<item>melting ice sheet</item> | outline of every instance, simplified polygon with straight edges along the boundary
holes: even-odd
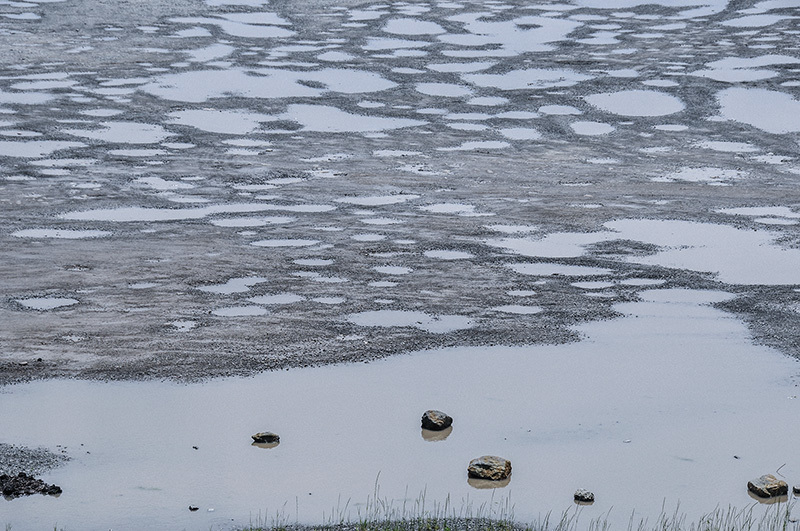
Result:
[[[644,291],[642,302],[617,305],[625,317],[580,326],[583,341],[562,346],[454,348],[399,356],[378,362],[268,373],[249,379],[230,379],[195,385],[50,381],[13,386],[1,397],[2,442],[66,447],[74,460],[43,477],[64,487],[61,498],[34,496],[3,504],[3,517],[15,530],[44,529],[57,524],[66,528],[113,529],[171,528],[216,529],[247,525],[253,517],[281,512],[290,520],[318,524],[349,502],[350,515],[355,516],[379,480],[381,497],[396,507],[426,491],[428,507],[448,497],[457,508],[467,497],[474,506],[511,497],[517,519],[528,522],[547,512],[569,509],[576,488],[592,489],[598,502],[582,509],[582,522],[608,514],[612,528],[626,528],[631,511],[654,520],[664,503],[669,512],[678,504],[691,520],[717,507],[752,505],[745,482],[779,467],[789,479],[800,474],[792,458],[796,453],[796,425],[787,421],[800,413],[792,378],[798,371],[797,363],[772,350],[753,345],[743,323],[708,305],[732,297],[727,293],[680,290]],[[488,452],[510,458],[514,467],[509,486],[498,491],[472,489],[466,478],[468,460]],[[427,442],[420,436],[419,417],[428,408],[442,409],[455,418],[453,432],[443,441]],[[269,429],[281,435],[280,445],[269,450],[250,446],[250,434]],[[770,433],[770,447],[764,450],[763,433]],[[189,513],[189,503],[202,509]]]

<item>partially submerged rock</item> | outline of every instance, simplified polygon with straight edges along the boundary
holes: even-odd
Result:
[[[787,495],[788,493],[788,485],[785,481],[777,479],[776,477],[770,474],[767,474],[751,481],[747,484],[749,491],[761,498],[768,498]]]
[[[43,481],[32,476],[27,475],[23,472],[19,472],[16,476],[0,475],[0,490],[6,499],[11,499],[23,496],[38,494],[57,496],[61,494],[62,490],[59,486],[47,484]]]
[[[471,460],[467,470],[470,477],[478,479],[485,479],[495,481],[506,479],[511,475],[511,463],[509,460],[495,456],[487,455]]]
[[[280,442],[280,436],[272,432],[260,432],[251,436],[254,443],[265,444],[269,444],[276,443]]]
[[[578,489],[574,494],[574,502],[582,504],[590,504],[594,502],[595,498],[593,493],[587,490],[583,489]]]
[[[439,431],[444,430],[451,426],[453,421],[453,418],[443,412],[436,410],[429,410],[424,412],[421,423],[422,428],[433,431]]]

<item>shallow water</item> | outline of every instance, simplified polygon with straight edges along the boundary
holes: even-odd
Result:
[[[655,517],[663,504],[670,512],[678,503],[691,519],[728,503],[740,507],[753,503],[746,490],[746,481],[779,468],[790,484],[800,479],[800,466],[795,461],[795,424],[786,421],[798,415],[797,363],[767,348],[753,346],[743,323],[708,305],[732,297],[727,293],[680,290],[644,291],[642,302],[617,305],[624,318],[580,326],[583,342],[561,346],[466,348],[421,352],[372,363],[266,373],[250,379],[231,379],[192,385],[161,383],[36,382],[7,388],[0,413],[5,437],[18,443],[65,447],[74,460],[44,477],[64,487],[61,498],[36,496],[3,503],[4,519],[16,529],[40,529],[55,525],[69,529],[139,529],[150,526],[224,529],[278,513],[288,521],[317,522],[362,513],[377,481],[381,497],[398,510],[424,493],[428,509],[449,497],[456,511],[510,498],[516,518],[527,522],[550,510],[570,509],[573,491],[582,487],[594,492],[598,502],[582,509],[582,520],[606,516],[612,524],[627,524],[630,514]],[[510,458],[514,467],[509,485],[497,491],[472,488],[466,478],[468,460],[487,453]],[[419,415],[428,408],[442,409],[455,418],[452,433],[432,443],[420,436]],[[250,445],[250,434],[269,429],[281,435],[281,444],[268,450]],[[187,511],[190,504],[201,507],[195,514]]]

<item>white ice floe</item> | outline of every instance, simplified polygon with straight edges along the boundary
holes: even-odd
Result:
[[[511,263],[506,266],[520,274],[527,275],[548,277],[552,276],[579,277],[604,276],[611,274],[612,270],[604,268],[571,265],[567,265],[552,263]]]
[[[249,291],[251,287],[261,283],[267,282],[268,279],[261,277],[244,277],[240,278],[231,278],[222,284],[218,284],[199,286],[197,289],[204,292],[219,294],[224,294],[243,293]]]
[[[130,222],[155,221],[171,221],[195,219],[199,219],[216,214],[240,213],[279,210],[295,212],[326,212],[337,208],[329,205],[280,205],[261,203],[233,203],[229,204],[190,208],[160,208],[138,207],[125,207],[72,212],[60,215],[61,219],[91,221]]]
[[[431,258],[449,261],[452,260],[460,260],[472,258],[475,256],[470,253],[461,251],[447,250],[430,250],[424,252],[424,256]]]
[[[542,138],[542,134],[538,130],[531,128],[502,128],[497,131],[503,136],[512,140],[538,140]]]
[[[540,313],[544,310],[540,306],[527,305],[503,305],[490,308],[490,310],[503,313],[507,313],[521,315],[532,315]]]
[[[169,122],[174,124],[191,126],[209,132],[234,135],[242,135],[250,133],[259,128],[263,123],[278,120],[276,116],[241,110],[201,109],[189,109],[171,112]]]
[[[331,68],[309,71],[295,71],[280,69],[251,69],[229,68],[224,70],[202,70],[165,74],[156,78],[152,82],[142,86],[141,90],[158,97],[170,100],[191,103],[200,103],[211,99],[235,96],[259,99],[317,97],[328,91],[352,94],[377,92],[396,87],[395,83],[387,80],[375,73],[352,69],[339,69]],[[309,83],[320,84],[323,88],[312,88]]]
[[[372,268],[379,273],[390,275],[405,275],[410,273],[414,270],[408,267],[398,266],[377,266]]]
[[[20,238],[41,238],[64,239],[83,239],[96,238],[110,236],[112,233],[108,231],[96,230],[83,230],[61,229],[24,229],[13,232],[11,235]]]
[[[465,97],[471,95],[472,91],[467,87],[460,85],[445,83],[417,83],[415,86],[416,91],[426,95],[444,97]]]
[[[34,297],[32,298],[16,299],[16,302],[25,307],[31,309],[42,311],[52,310],[58,308],[72,306],[79,303],[79,301],[72,298],[54,297]]]
[[[504,74],[465,74],[461,77],[466,81],[480,87],[489,87],[504,90],[526,90],[543,89],[559,87],[569,87],[593,78],[591,76],[564,69],[560,70],[540,69],[527,69],[523,70],[513,70]]]
[[[751,125],[766,132],[776,134],[794,133],[800,131],[800,102],[788,93],[764,89],[744,88],[736,87],[723,90],[716,95],[720,105],[720,110],[722,117]]]
[[[303,239],[265,239],[251,242],[251,245],[259,247],[275,248],[288,247],[309,247],[321,243],[317,240]]]
[[[245,217],[225,218],[215,219],[211,220],[211,224],[221,227],[233,227],[237,228],[250,227],[260,227],[269,225],[290,223],[296,220],[296,218],[288,216],[263,216],[259,217]]]
[[[305,300],[305,297],[291,293],[281,293],[279,294],[265,295],[248,298],[248,301],[258,304],[267,305],[285,305],[300,302]]]
[[[740,170],[711,167],[685,167],[669,173],[662,177],[652,179],[657,182],[677,182],[675,181],[717,184],[725,184],[745,177],[747,174]]]
[[[457,146],[437,148],[438,151],[469,151],[489,149],[493,150],[496,149],[504,149],[512,146],[508,142],[502,141],[490,141],[466,141]]]
[[[288,107],[286,113],[279,117],[299,123],[303,131],[316,132],[339,133],[366,132],[384,131],[396,129],[423,125],[428,122],[404,118],[367,116],[349,113],[330,106],[303,104],[293,104]]]
[[[218,308],[211,311],[212,315],[227,317],[261,316],[269,313],[266,309],[260,306],[252,305],[247,306],[239,306]]]
[[[702,141],[697,143],[696,142],[697,147],[721,152],[742,153],[760,152],[760,148],[751,144],[742,142],[720,141]]]
[[[74,148],[84,147],[85,144],[78,142],[43,140],[38,140],[34,141],[0,141],[0,156],[20,158],[38,158],[45,157],[57,151]]]
[[[383,31],[393,34],[402,35],[437,35],[446,32],[439,24],[431,21],[414,18],[394,18],[388,20],[384,26]]]
[[[548,115],[579,115],[583,114],[582,111],[572,106],[564,105],[543,105],[538,108],[538,112]]]
[[[86,130],[84,129],[68,129],[63,132],[71,135],[109,143],[130,144],[151,144],[158,143],[174,135],[174,134],[167,131],[161,126],[156,124],[149,124],[133,122],[100,122],[101,129]]]
[[[207,17],[183,17],[170,19],[171,22],[183,24],[202,25],[213,25],[218,27],[224,32],[232,36],[253,39],[283,39],[295,35],[295,32],[280,25],[259,23],[258,19],[253,20],[254,23],[246,23],[236,20],[232,20],[226,17],[234,16],[238,14],[231,15],[222,15],[227,18]]]
[[[195,186],[189,183],[182,181],[166,180],[159,177],[141,177],[134,180],[133,182],[146,186],[153,189],[163,191],[182,190],[195,188]]]
[[[410,194],[392,194],[394,195],[376,196],[361,196],[343,197],[336,200],[337,202],[364,206],[375,206],[400,204],[420,197],[418,195]]]
[[[609,134],[615,130],[613,126],[607,123],[591,121],[577,121],[569,124],[575,134],[583,136],[597,136]]]
[[[584,97],[588,103],[604,111],[623,116],[643,117],[668,115],[682,111],[685,107],[682,101],[676,97],[662,92],[645,90],[623,90],[623,91],[595,94]]]
[[[414,327],[432,333],[447,333],[470,328],[474,326],[474,321],[466,316],[456,315],[431,315],[418,311],[390,310],[378,310],[376,311],[368,311],[349,315],[347,320],[357,325],[368,327]]]

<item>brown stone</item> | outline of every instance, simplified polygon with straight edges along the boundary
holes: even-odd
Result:
[[[468,470],[469,477],[480,479],[484,479],[496,481],[508,478],[511,472],[511,461],[500,457],[487,455],[474,459],[469,463]]]
[[[421,428],[434,431],[439,431],[444,430],[451,426],[453,421],[452,417],[438,410],[428,410],[422,415]]]
[[[777,479],[776,477],[770,474],[767,474],[751,481],[747,484],[749,491],[761,498],[768,498],[787,495],[788,493],[788,485],[785,481]]]

